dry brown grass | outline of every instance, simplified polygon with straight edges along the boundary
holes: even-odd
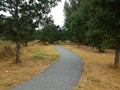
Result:
[[[7,61],[6,59],[5,61],[3,57],[1,61],[0,59],[0,90],[5,90],[16,86],[30,79],[34,76],[42,72],[53,62],[59,58],[59,54],[51,45],[45,46],[38,43],[33,45],[33,43],[32,43],[27,47],[22,47],[21,54],[21,59],[22,63],[18,64],[15,64],[15,56],[14,56],[7,58]]]
[[[105,53],[101,53],[97,52],[97,50],[87,46],[80,46],[80,48],[76,48],[78,47],[74,45],[65,45],[64,47],[71,50],[75,52],[83,58],[84,64],[85,65],[84,68],[83,74],[80,81],[79,82],[78,86],[74,89],[77,90],[120,90],[120,71],[118,71],[112,67],[115,67],[113,66],[114,60],[114,51],[112,50],[106,50],[106,52]]]

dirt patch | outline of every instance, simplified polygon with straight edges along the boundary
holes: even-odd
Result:
[[[112,50],[106,50],[106,52],[104,53],[100,53],[95,49],[91,47],[85,46],[80,46],[80,48],[76,48],[78,47],[74,45],[65,45],[64,47],[71,50],[75,52],[83,58],[84,64],[85,65],[84,68],[83,74],[80,81],[79,82],[78,86],[74,89],[77,90],[120,90],[120,71],[115,69],[114,68],[114,51]]]
[[[58,60],[59,56],[59,53],[51,46],[50,45],[46,46],[42,45],[38,43],[33,45],[29,44],[29,46],[27,47],[22,47],[21,52],[21,59],[22,63],[18,64],[15,64],[15,56],[13,57],[7,58],[7,60],[2,59],[1,61],[0,59],[0,90],[4,90],[12,88],[32,78],[32,77],[37,75],[42,72],[48,67],[50,66],[50,64],[57,60]],[[42,57],[44,58],[41,58]]]

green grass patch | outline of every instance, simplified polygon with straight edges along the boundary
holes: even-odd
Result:
[[[32,57],[32,59],[37,60],[42,60],[46,58],[42,55],[36,55]]]

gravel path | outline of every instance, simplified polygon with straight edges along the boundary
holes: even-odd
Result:
[[[73,90],[73,88],[77,85],[78,81],[80,78],[82,71],[83,64],[79,56],[78,56],[74,53],[66,49],[64,49],[60,46],[59,45],[54,47],[60,52],[61,57],[59,61],[57,62],[56,62],[48,68],[41,74],[35,77],[27,82],[24,83],[20,85],[13,89],[11,90]]]

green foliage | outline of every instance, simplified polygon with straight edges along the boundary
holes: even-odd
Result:
[[[54,23],[49,23],[47,26],[46,24],[42,30],[40,30],[40,40],[44,42],[52,43],[59,40],[60,39],[60,35],[59,31],[60,33],[59,27],[53,24]]]
[[[6,21],[4,20],[6,20],[5,16],[1,15],[0,16],[0,39],[3,39],[4,41],[5,37],[4,38],[5,34],[4,31],[6,27],[5,26]]]
[[[117,41],[120,41],[120,34],[119,30],[120,26],[120,4],[119,0],[105,0],[107,1],[99,0],[76,0],[77,3],[74,2],[74,0],[70,0],[70,2],[65,2],[65,4],[64,9],[66,18],[65,19],[65,27],[69,30],[71,37],[73,40],[78,42],[79,43],[90,45],[99,49],[103,47],[103,49],[110,47],[113,45],[114,46],[111,42],[114,43]],[[110,44],[112,45],[109,45]]]
[[[0,11],[9,12],[10,14],[10,16],[1,15],[5,17],[3,18],[0,17],[0,21],[2,21],[2,23],[0,23],[0,25],[1,29],[0,33],[1,32],[3,32],[5,37],[10,40],[14,41],[16,44],[16,62],[19,63],[20,61],[20,44],[21,42],[25,42],[26,43],[32,39],[28,37],[32,37],[33,32],[34,32],[33,30],[44,22],[45,22],[48,17],[48,13],[49,13],[52,7],[56,6],[58,1],[61,1],[59,0],[36,0],[38,1],[34,0],[4,0],[0,1]],[[5,26],[3,27],[2,28],[1,26]]]
[[[60,40],[63,41],[68,40],[69,39],[69,35],[68,30],[67,31],[64,27],[62,28],[60,27],[55,25],[53,22],[49,22],[48,24],[45,24],[41,30],[37,30],[35,31],[33,37],[34,35],[34,38],[41,41],[45,44],[46,42],[51,43],[53,43]]]
[[[33,59],[38,60],[42,60],[46,58],[42,55],[35,55],[37,56],[33,56]]]
[[[57,5],[57,1],[61,1],[59,0],[38,0],[37,2],[33,0],[27,0],[29,1],[23,0],[4,0],[0,1],[0,11],[9,12],[11,16],[8,17],[4,16],[5,18],[2,18],[1,17],[0,22],[2,19],[2,22],[0,24],[2,31],[1,29],[2,33],[4,30],[5,35],[7,38],[8,39],[15,41],[19,38],[21,41],[25,41],[29,39],[29,36],[30,38],[34,29],[35,31],[35,29],[38,25],[43,23],[47,19],[47,15],[50,11],[51,7],[53,7]],[[5,30],[2,26],[6,27]],[[3,17],[3,15],[1,15],[2,17]],[[4,26],[3,24],[4,22]]]
[[[90,46],[95,47],[101,52],[104,52],[105,49],[109,47],[108,42],[109,44],[109,40],[106,38],[108,38],[103,31],[102,33],[101,30],[90,30],[87,34],[87,42]]]
[[[75,41],[75,42],[77,41],[79,43],[84,43],[84,40],[86,36],[86,33],[88,29],[87,22],[89,18],[88,15],[88,7],[86,3],[83,4],[82,5],[80,0],[75,1],[77,2],[75,4],[74,0],[71,0],[70,4],[66,2],[65,3],[65,7],[64,5],[66,18],[65,21],[65,26],[69,31],[71,35],[71,40]],[[74,5],[73,3],[74,1]]]
[[[105,52],[104,51],[106,48],[115,47],[115,65],[118,66],[119,66],[119,62],[120,44],[120,0],[76,0],[77,3],[74,2],[74,0],[70,0],[70,2],[69,3],[65,2],[65,8],[64,6],[65,12],[65,17],[66,15],[65,22],[65,26],[70,32],[71,37],[74,37],[74,40],[77,40],[79,44],[82,40],[82,43],[95,47],[101,52]]]
[[[114,39],[116,41],[120,41],[120,34],[119,30],[120,26],[120,4],[119,0],[108,0],[104,1],[96,0],[92,0],[92,5],[89,13],[90,17],[91,17],[89,22],[90,24],[90,28],[99,29],[101,29],[102,33],[104,31],[105,34],[109,36],[112,40]]]
[[[27,39],[29,38],[25,36],[25,35],[31,31],[31,29],[34,30],[38,25],[42,23],[47,19],[47,15],[50,11],[50,8],[56,5],[58,3],[55,1],[59,1],[60,0],[48,1],[50,0],[43,1],[45,0],[40,1],[42,0],[37,1],[40,3],[38,3],[33,0],[29,0],[29,2],[28,2],[24,0],[12,1],[14,0],[4,0],[1,2],[2,6],[1,4],[1,8],[0,10],[9,11],[9,12],[11,15],[10,17],[6,17],[6,22],[4,26],[7,26],[5,34],[6,33],[7,33],[6,35],[8,39],[10,39],[14,41],[16,41],[17,38],[23,39],[22,42],[25,38]],[[18,5],[14,5],[15,2]],[[27,33],[23,33],[24,31],[25,32]],[[35,19],[34,21],[32,20]],[[23,35],[23,34],[24,34],[24,38]]]

